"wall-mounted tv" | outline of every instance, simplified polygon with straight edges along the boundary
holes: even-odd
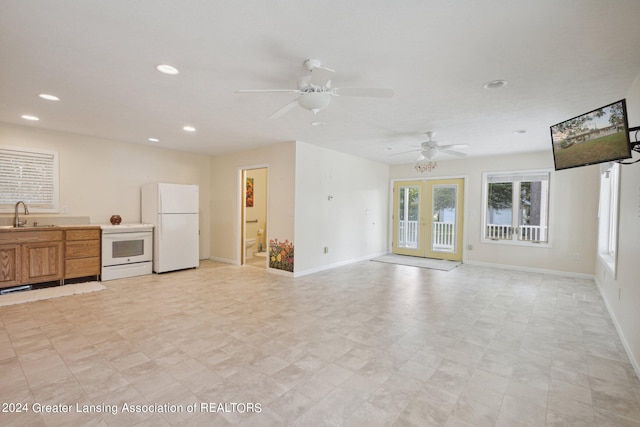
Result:
[[[554,125],[550,127],[555,167],[558,170],[630,158],[631,152],[629,137],[626,102],[624,99]]]

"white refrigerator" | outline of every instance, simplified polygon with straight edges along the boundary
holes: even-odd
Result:
[[[141,197],[141,218],[143,223],[150,223],[155,225],[154,230],[153,271],[159,273],[183,269],[199,267],[199,187],[195,185],[189,185],[162,183],[150,183],[142,186]]]

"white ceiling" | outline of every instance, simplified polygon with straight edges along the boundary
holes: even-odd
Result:
[[[417,154],[394,155],[423,140],[418,133],[432,130],[442,144],[470,144],[469,156],[550,150],[549,126],[625,97],[640,69],[640,0],[405,0],[401,1],[341,0],[254,0],[232,1],[210,0],[0,0],[0,121],[142,144],[150,137],[160,138],[156,146],[213,154],[253,148],[277,142],[298,140],[392,164],[413,162]],[[266,118],[296,97],[288,93],[238,94],[237,89],[296,88],[306,58],[316,58],[337,71],[331,76],[333,87],[382,87],[396,90],[393,99],[335,98],[327,109],[315,115],[298,107],[276,121]],[[172,64],[182,72],[177,77],[157,73],[156,64]],[[502,89],[483,90],[484,83],[500,78],[509,81]],[[44,101],[36,96],[44,92],[60,96],[60,102]],[[28,122],[21,118],[24,113],[39,116],[39,122]],[[181,129],[186,123],[198,129],[190,134]],[[324,126],[310,126],[313,121],[325,122]],[[514,130],[527,130],[524,135],[514,135]]]

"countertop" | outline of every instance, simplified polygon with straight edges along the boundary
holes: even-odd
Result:
[[[84,228],[96,229],[100,229],[100,225],[84,224],[80,224],[76,225],[45,225],[17,227],[11,226],[0,226],[0,233],[15,232],[40,231],[47,231],[49,230],[53,231],[58,230],[73,229]]]

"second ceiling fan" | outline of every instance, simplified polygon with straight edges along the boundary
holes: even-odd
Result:
[[[281,92],[298,94],[299,96],[272,114],[269,118],[274,119],[281,117],[289,111],[298,106],[310,111],[315,114],[325,109],[330,104],[332,97],[349,96],[385,98],[391,98],[394,94],[393,89],[379,88],[332,88],[330,79],[322,85],[312,84],[312,74],[314,70],[322,70],[333,73],[335,70],[322,66],[319,59],[308,59],[303,62],[303,67],[308,73],[300,78],[296,89],[267,89],[245,90],[238,90],[237,93],[260,93]]]
[[[453,149],[468,148],[470,145],[462,144],[457,144],[441,145],[432,139],[435,135],[435,132],[429,132],[424,132],[428,140],[421,142],[420,146],[413,146],[419,148],[395,154],[393,155],[400,155],[412,152],[420,152],[420,154],[416,160],[417,161],[421,161],[425,159],[430,160],[440,153],[448,154],[455,157],[463,157],[467,154]]]

